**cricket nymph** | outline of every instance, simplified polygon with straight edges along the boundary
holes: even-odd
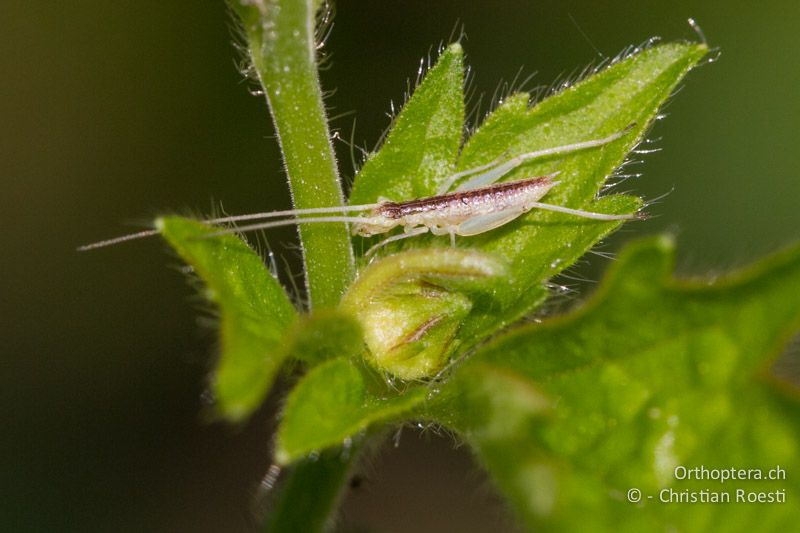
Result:
[[[558,183],[553,179],[557,173],[509,182],[498,181],[524,163],[538,158],[563,155],[574,152],[602,147],[623,137],[633,128],[632,124],[623,130],[606,137],[521,154],[504,161],[499,159],[483,165],[455,173],[444,179],[436,195],[403,202],[383,201],[371,204],[317,207],[222,217],[202,221],[208,225],[260,220],[261,222],[210,232],[203,238],[290,225],[316,223],[350,223],[352,234],[367,237],[386,233],[399,226],[404,228],[403,232],[383,239],[365,252],[366,257],[389,243],[430,232],[435,235],[449,235],[451,244],[455,245],[455,236],[473,236],[492,230],[510,222],[533,209],[547,210],[595,220],[610,221],[640,218],[638,214],[612,214],[598,213],[538,202]],[[81,246],[79,250],[90,250],[159,234],[161,229],[157,228]]]
[[[558,182],[552,180],[554,174],[491,185],[475,189],[453,192],[441,195],[403,202],[385,201],[359,221],[352,224],[351,228],[352,234],[366,237],[385,233],[398,226],[404,226],[408,232],[421,227],[426,227],[435,235],[455,234],[463,236],[475,234],[469,231],[469,227],[464,228],[464,223],[479,217],[514,211],[516,217],[536,207],[536,203]]]

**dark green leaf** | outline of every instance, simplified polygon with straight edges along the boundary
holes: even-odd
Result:
[[[565,531],[636,531],[672,529],[680,531],[762,531],[794,528],[800,515],[800,478],[791,474],[800,471],[800,412],[796,388],[788,393],[767,376],[766,367],[800,323],[800,247],[774,257],[746,270],[723,279],[680,281],[671,279],[672,244],[666,239],[645,241],[626,250],[593,299],[569,316],[514,330],[483,348],[456,372],[431,407],[434,419],[462,432],[530,528]],[[785,481],[748,481],[678,480],[673,471],[677,467],[786,469]],[[658,501],[662,490],[727,492],[733,504],[668,504]],[[760,504],[736,503],[736,490],[786,493],[786,503]],[[625,501],[628,489],[639,488],[645,497],[641,506]]]
[[[261,403],[286,355],[281,342],[284,333],[295,316],[295,311],[281,287],[268,271],[260,257],[239,238],[231,235],[202,238],[216,230],[196,221],[178,217],[166,217],[158,220],[157,225],[165,239],[194,270],[206,285],[205,295],[219,306],[222,351],[214,374],[213,388],[219,410],[226,418],[236,421],[245,418]]]

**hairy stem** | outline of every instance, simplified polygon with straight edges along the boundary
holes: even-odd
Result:
[[[231,6],[241,19],[246,33],[250,58],[264,90],[281,147],[294,205],[297,209],[343,205],[343,197],[323,104],[316,63],[315,20],[319,2],[312,0],[228,0]],[[266,525],[269,531],[322,531],[336,505],[352,461],[353,449],[349,460],[325,453],[315,461],[307,461],[293,467],[283,486]],[[354,258],[346,226],[340,223],[303,226],[299,228],[309,304],[315,307],[332,307],[338,303],[354,275]]]
[[[267,519],[264,531],[270,533],[293,532],[297,531],[312,532],[320,532],[328,530],[331,522],[331,513],[336,507],[341,497],[342,490],[355,459],[357,450],[351,448],[346,455],[335,450],[322,453],[318,458],[306,459],[292,466],[288,477],[283,484],[274,506]]]
[[[315,21],[319,3],[313,0],[228,0],[244,24],[252,63],[264,89],[282,150],[294,205],[297,209],[343,205],[343,197],[323,104],[316,63]],[[340,223],[305,225],[299,228],[306,276],[306,285],[310,306],[329,307],[336,305],[353,277],[354,261],[350,240],[346,226]]]

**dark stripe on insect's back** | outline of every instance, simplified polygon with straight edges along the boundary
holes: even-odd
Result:
[[[409,215],[446,209],[459,204],[467,205],[481,203],[482,199],[497,197],[504,197],[523,190],[540,186],[549,182],[550,178],[545,176],[491,185],[485,187],[403,202],[387,202],[376,211],[388,218],[394,219]]]

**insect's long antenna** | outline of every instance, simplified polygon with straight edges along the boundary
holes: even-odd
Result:
[[[363,222],[365,220],[360,217],[336,216],[320,217],[294,218],[285,220],[260,223],[225,229],[199,237],[204,239],[224,235],[233,234],[278,227],[308,223]]]
[[[367,211],[380,207],[380,203],[346,206],[313,208],[266,212],[243,215],[229,216],[203,220],[198,221],[207,224],[217,224],[241,221],[302,215],[309,214],[342,213]],[[141,239],[157,235],[161,232],[156,228],[105,240],[77,247],[77,251],[87,251],[114,245],[132,240]],[[291,225],[300,219],[292,219],[277,225]],[[235,233],[242,230],[231,230],[229,233]],[[354,219],[357,217],[348,217]]]
[[[79,251],[86,251],[109,246],[133,240],[154,236],[160,234],[159,230],[154,229],[152,230],[147,230],[114,238],[80,246],[76,249]]]
[[[271,218],[290,217],[311,214],[359,212],[375,209],[382,205],[379,203],[345,206],[312,208],[265,212],[242,215],[237,215],[204,220],[202,222],[209,224],[214,224]]]

